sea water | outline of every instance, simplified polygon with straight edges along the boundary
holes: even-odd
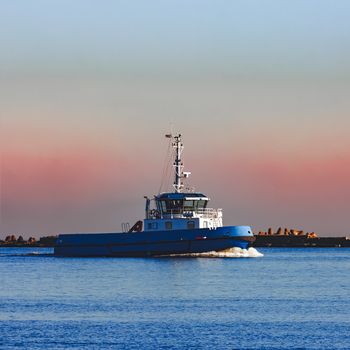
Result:
[[[259,248],[264,257],[230,259],[226,258],[183,257],[155,258],[58,258],[52,256],[52,249],[36,248],[0,248],[0,349],[345,349],[350,349],[350,248],[301,248],[297,249],[281,248]]]

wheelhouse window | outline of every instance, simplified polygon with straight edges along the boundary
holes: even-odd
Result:
[[[164,200],[160,201],[161,205],[161,209],[163,213],[166,213],[166,202],[167,201]]]
[[[164,214],[178,214],[194,212],[202,210],[206,208],[208,203],[208,199],[191,198],[189,197],[185,199],[181,198],[182,199],[176,199],[162,198],[158,203],[158,209]]]
[[[181,199],[177,199],[179,200],[162,200],[161,203],[161,208],[163,212],[163,213],[172,214],[178,214],[182,212],[183,208],[183,200]]]
[[[194,207],[195,205],[195,210],[199,210],[197,209],[201,210],[206,208],[208,201],[206,200],[197,200],[196,202],[195,200]]]
[[[184,209],[185,213],[187,211],[193,211],[194,209],[194,201],[192,200],[185,200],[184,203]]]

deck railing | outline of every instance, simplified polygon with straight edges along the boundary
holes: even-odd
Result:
[[[209,218],[217,218],[222,217],[222,209],[206,208],[197,208],[199,209],[192,210],[180,209],[176,209],[168,210],[162,213],[156,212],[155,215],[150,214],[150,218],[165,218],[163,219],[170,218],[183,218],[181,217],[190,218],[194,217]]]

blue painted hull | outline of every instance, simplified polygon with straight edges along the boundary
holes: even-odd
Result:
[[[212,251],[220,251],[235,247],[247,249],[249,245],[254,239],[252,231],[249,226],[227,226],[214,229],[208,229],[204,228],[200,229],[163,231],[149,231],[126,233],[108,233],[86,234],[62,234],[58,237],[54,252],[56,256],[83,257],[139,257],[175,254],[202,253]]]

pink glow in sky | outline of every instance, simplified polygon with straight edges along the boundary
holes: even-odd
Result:
[[[349,235],[348,222],[350,195],[350,48],[349,2],[337,0],[332,3],[320,0],[284,2],[274,1],[180,1],[182,5],[152,0],[145,5],[131,1],[109,2],[102,7],[98,2],[62,1],[45,2],[34,0],[29,7],[16,1],[7,2],[0,12],[1,31],[0,82],[1,211],[0,238],[10,233],[37,236],[80,231],[119,231],[122,222],[132,222],[143,218],[143,196],[158,193],[167,143],[163,136],[172,127],[183,134],[185,145],[185,164],[192,173],[191,184],[211,197],[212,205],[223,208],[225,224],[249,224],[255,231],[280,226],[315,231],[321,235]]]

